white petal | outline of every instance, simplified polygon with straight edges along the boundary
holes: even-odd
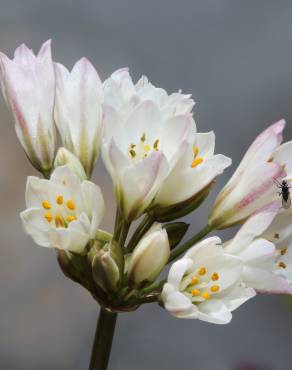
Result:
[[[168,279],[168,283],[178,290],[179,288],[180,283],[183,277],[186,272],[192,265],[192,260],[188,258],[183,258],[177,261],[178,262],[173,263],[169,271]]]
[[[30,235],[35,242],[37,244],[44,247],[51,247],[50,243],[48,233],[50,229],[50,225],[48,223],[44,218],[44,211],[38,208],[30,208],[20,213],[21,220],[24,228],[27,234]]]

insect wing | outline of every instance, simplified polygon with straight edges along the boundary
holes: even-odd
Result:
[[[291,201],[290,194],[287,199],[288,200],[284,200],[284,198],[282,198],[282,205],[284,209],[289,209],[291,205]]]

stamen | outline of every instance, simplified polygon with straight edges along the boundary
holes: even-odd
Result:
[[[154,150],[156,150],[157,152],[159,144],[159,139],[158,139],[154,142],[153,146]]]
[[[137,146],[135,144],[131,144],[130,147],[132,149],[133,149]]]
[[[216,292],[218,292],[220,288],[218,285],[215,285],[211,286],[210,290],[215,293]]]
[[[143,143],[144,142],[146,141],[146,135],[147,134],[143,133],[140,139]]]
[[[46,212],[44,215],[44,218],[50,223],[53,219],[53,217],[51,213],[50,212]]]
[[[62,205],[63,203],[63,196],[62,195],[58,195],[56,199],[56,203],[59,205]]]
[[[192,278],[192,285],[195,285],[199,283],[199,278],[195,276],[195,277]]]
[[[195,145],[193,147],[194,158],[198,155],[199,151],[198,147]]]
[[[200,290],[196,289],[193,289],[195,290],[191,290],[193,291],[191,292],[193,296],[197,296],[200,295]]]
[[[65,226],[65,221],[63,217],[61,215],[57,215],[56,217],[55,215],[55,223],[57,228],[60,227],[65,227],[66,225]]]
[[[192,162],[191,167],[194,168],[196,167],[203,162],[203,158],[201,157],[197,157],[199,158],[195,158]]]
[[[133,158],[137,155],[136,154],[135,150],[131,149],[130,151],[129,149],[129,152],[132,158]]]
[[[212,275],[211,279],[214,281],[217,281],[219,278],[219,274],[216,272],[215,271]]]
[[[206,299],[206,300],[210,298],[210,296],[208,292],[204,292],[200,295],[205,299]]]
[[[287,267],[285,263],[281,261],[281,262],[278,263],[278,266],[281,268],[285,269]]]
[[[148,144],[145,144],[144,147],[144,151],[148,152],[149,150],[150,152],[151,148]]]
[[[68,215],[67,218],[67,220],[69,223],[77,219],[76,218],[76,217],[72,215]]]
[[[287,251],[287,248],[283,248],[280,253],[282,254],[280,255],[285,255]]]
[[[68,209],[73,210],[75,210],[76,207],[74,201],[73,200],[69,200],[68,199],[67,204]]]
[[[207,271],[205,267],[201,267],[198,272],[198,274],[202,276],[206,274]]]
[[[49,201],[43,201],[42,204],[43,208],[48,210],[51,209],[51,205]]]

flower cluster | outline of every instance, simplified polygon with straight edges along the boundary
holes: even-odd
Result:
[[[25,44],[16,49],[13,60],[0,53],[0,78],[3,95],[13,115],[18,138],[32,164],[45,178],[28,177],[26,191],[26,209],[20,214],[25,231],[38,245],[57,249],[59,265],[67,277],[83,285],[102,306],[114,312],[131,311],[148,302],[157,302],[171,314],[180,318],[195,318],[220,325],[231,321],[232,311],[259,293],[292,294],[292,212],[281,206],[282,182],[287,181],[286,195],[289,199],[289,186],[292,175],[292,141],[281,144],[285,121],[281,120],[269,127],[255,139],[231,178],[218,195],[212,208],[205,228],[185,242],[181,242],[189,226],[177,220],[198,208],[208,195],[218,175],[231,165],[231,159],[221,154],[215,154],[215,133],[198,133],[193,116],[194,103],[191,97],[179,91],[171,94],[151,84],[145,75],[135,84],[126,68],[118,70],[102,83],[97,71],[87,59],[83,58],[69,71],[62,65],[52,61],[50,41],[47,41],[36,56]],[[100,188],[90,180],[100,152],[112,180],[117,206],[117,211],[113,233],[104,231],[100,227],[106,206]],[[216,235],[203,239],[208,233],[236,225],[242,225],[231,240],[223,242]],[[176,259],[170,268],[167,280],[160,280],[159,276],[166,265]],[[138,228],[132,230],[133,222],[143,216]],[[57,147],[57,134],[60,138],[61,147]]]

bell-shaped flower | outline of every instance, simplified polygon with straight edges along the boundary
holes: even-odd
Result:
[[[166,230],[162,228],[160,224],[154,224],[150,229],[143,237],[135,248],[128,261],[128,278],[131,285],[137,285],[143,283],[154,281],[160,273],[168,261],[170,253],[170,249],[168,237]]]
[[[32,164],[40,171],[48,175],[52,167],[54,157],[56,142],[55,126],[53,120],[53,109],[55,93],[55,77],[53,64],[51,54],[51,43],[48,41],[42,45],[38,54],[35,56],[32,50],[23,44],[15,50],[14,57],[11,61],[5,54],[0,54],[0,76],[2,91],[5,99],[14,117],[16,132],[19,140]]]
[[[105,164],[112,178],[119,207],[125,219],[132,220],[140,216],[153,200],[161,184],[175,165],[186,148],[189,135],[197,129],[190,112],[166,117],[163,110],[155,99],[143,101],[125,114],[123,109],[119,110],[119,105],[114,106],[105,106],[103,129],[103,136],[102,153]],[[107,90],[107,95],[111,92]]]
[[[88,177],[90,177],[98,156],[101,137],[101,126],[103,97],[102,84],[98,74],[90,62],[87,59],[83,58],[78,61],[70,73],[62,64],[55,64],[56,76],[56,101],[54,113],[56,123],[60,133],[63,145],[78,157],[84,167]]]
[[[123,117],[124,121],[140,103],[144,101],[154,101],[158,106],[164,119],[167,119],[179,115],[190,113],[194,105],[194,102],[191,98],[191,94],[182,94],[181,91],[176,92],[169,95],[164,89],[156,87],[150,83],[146,76],[142,76],[136,84],[134,84],[127,68],[116,70],[104,83],[105,105],[111,107],[117,111]]]
[[[165,309],[178,318],[196,318],[205,321],[218,324],[224,324],[229,323],[232,317],[231,312],[256,294],[252,288],[245,287],[241,282],[241,276],[243,265],[241,260],[237,257],[226,253],[220,244],[221,240],[217,237],[212,237],[206,239],[192,247],[185,255],[185,256],[173,264],[170,269],[167,282],[164,286],[161,296]]]
[[[189,203],[195,202],[198,195],[205,189],[209,187],[217,176],[223,172],[225,168],[231,165],[231,159],[220,154],[214,156],[215,142],[215,135],[212,131],[207,133],[197,133],[193,135],[193,140],[188,144],[187,149],[180,158],[176,165],[161,186],[155,199],[150,207],[159,214],[165,209],[166,213],[171,213],[171,206],[178,208],[180,203],[185,209]]]
[[[242,226],[233,239],[224,244],[225,251],[240,258],[244,265],[242,272],[242,279],[245,284],[261,292],[288,294],[292,294],[292,285],[285,276],[281,276],[278,272],[285,269],[286,265],[279,256],[284,257],[281,253],[285,254],[282,249],[278,252],[273,242],[270,242],[271,238],[266,239],[265,235],[266,231],[274,220],[279,208],[279,204],[275,203],[266,207],[249,218]]]
[[[56,168],[52,174],[50,180],[41,179],[36,177],[28,177],[26,191],[26,205],[27,209],[21,213],[22,222],[25,230],[39,246],[49,247],[71,251],[71,252],[82,253],[89,240],[94,238],[104,213],[104,201],[99,187],[91,182],[87,181],[82,181],[72,172],[68,166],[62,166]]]
[[[58,149],[54,162],[54,168],[67,165],[70,169],[73,172],[78,176],[81,181],[88,179],[84,169],[84,168],[79,160],[75,155],[65,148],[63,147],[62,147]]]
[[[287,143],[281,146],[282,134],[286,121],[282,120],[269,127],[257,137],[246,153],[234,174],[219,194],[215,202],[208,221],[212,228],[217,229],[222,229],[233,225],[242,222],[255,212],[278,198],[279,200],[278,191],[274,181],[278,179],[279,181],[286,176],[286,172],[291,170],[288,164],[292,154],[292,147],[291,143]]]

